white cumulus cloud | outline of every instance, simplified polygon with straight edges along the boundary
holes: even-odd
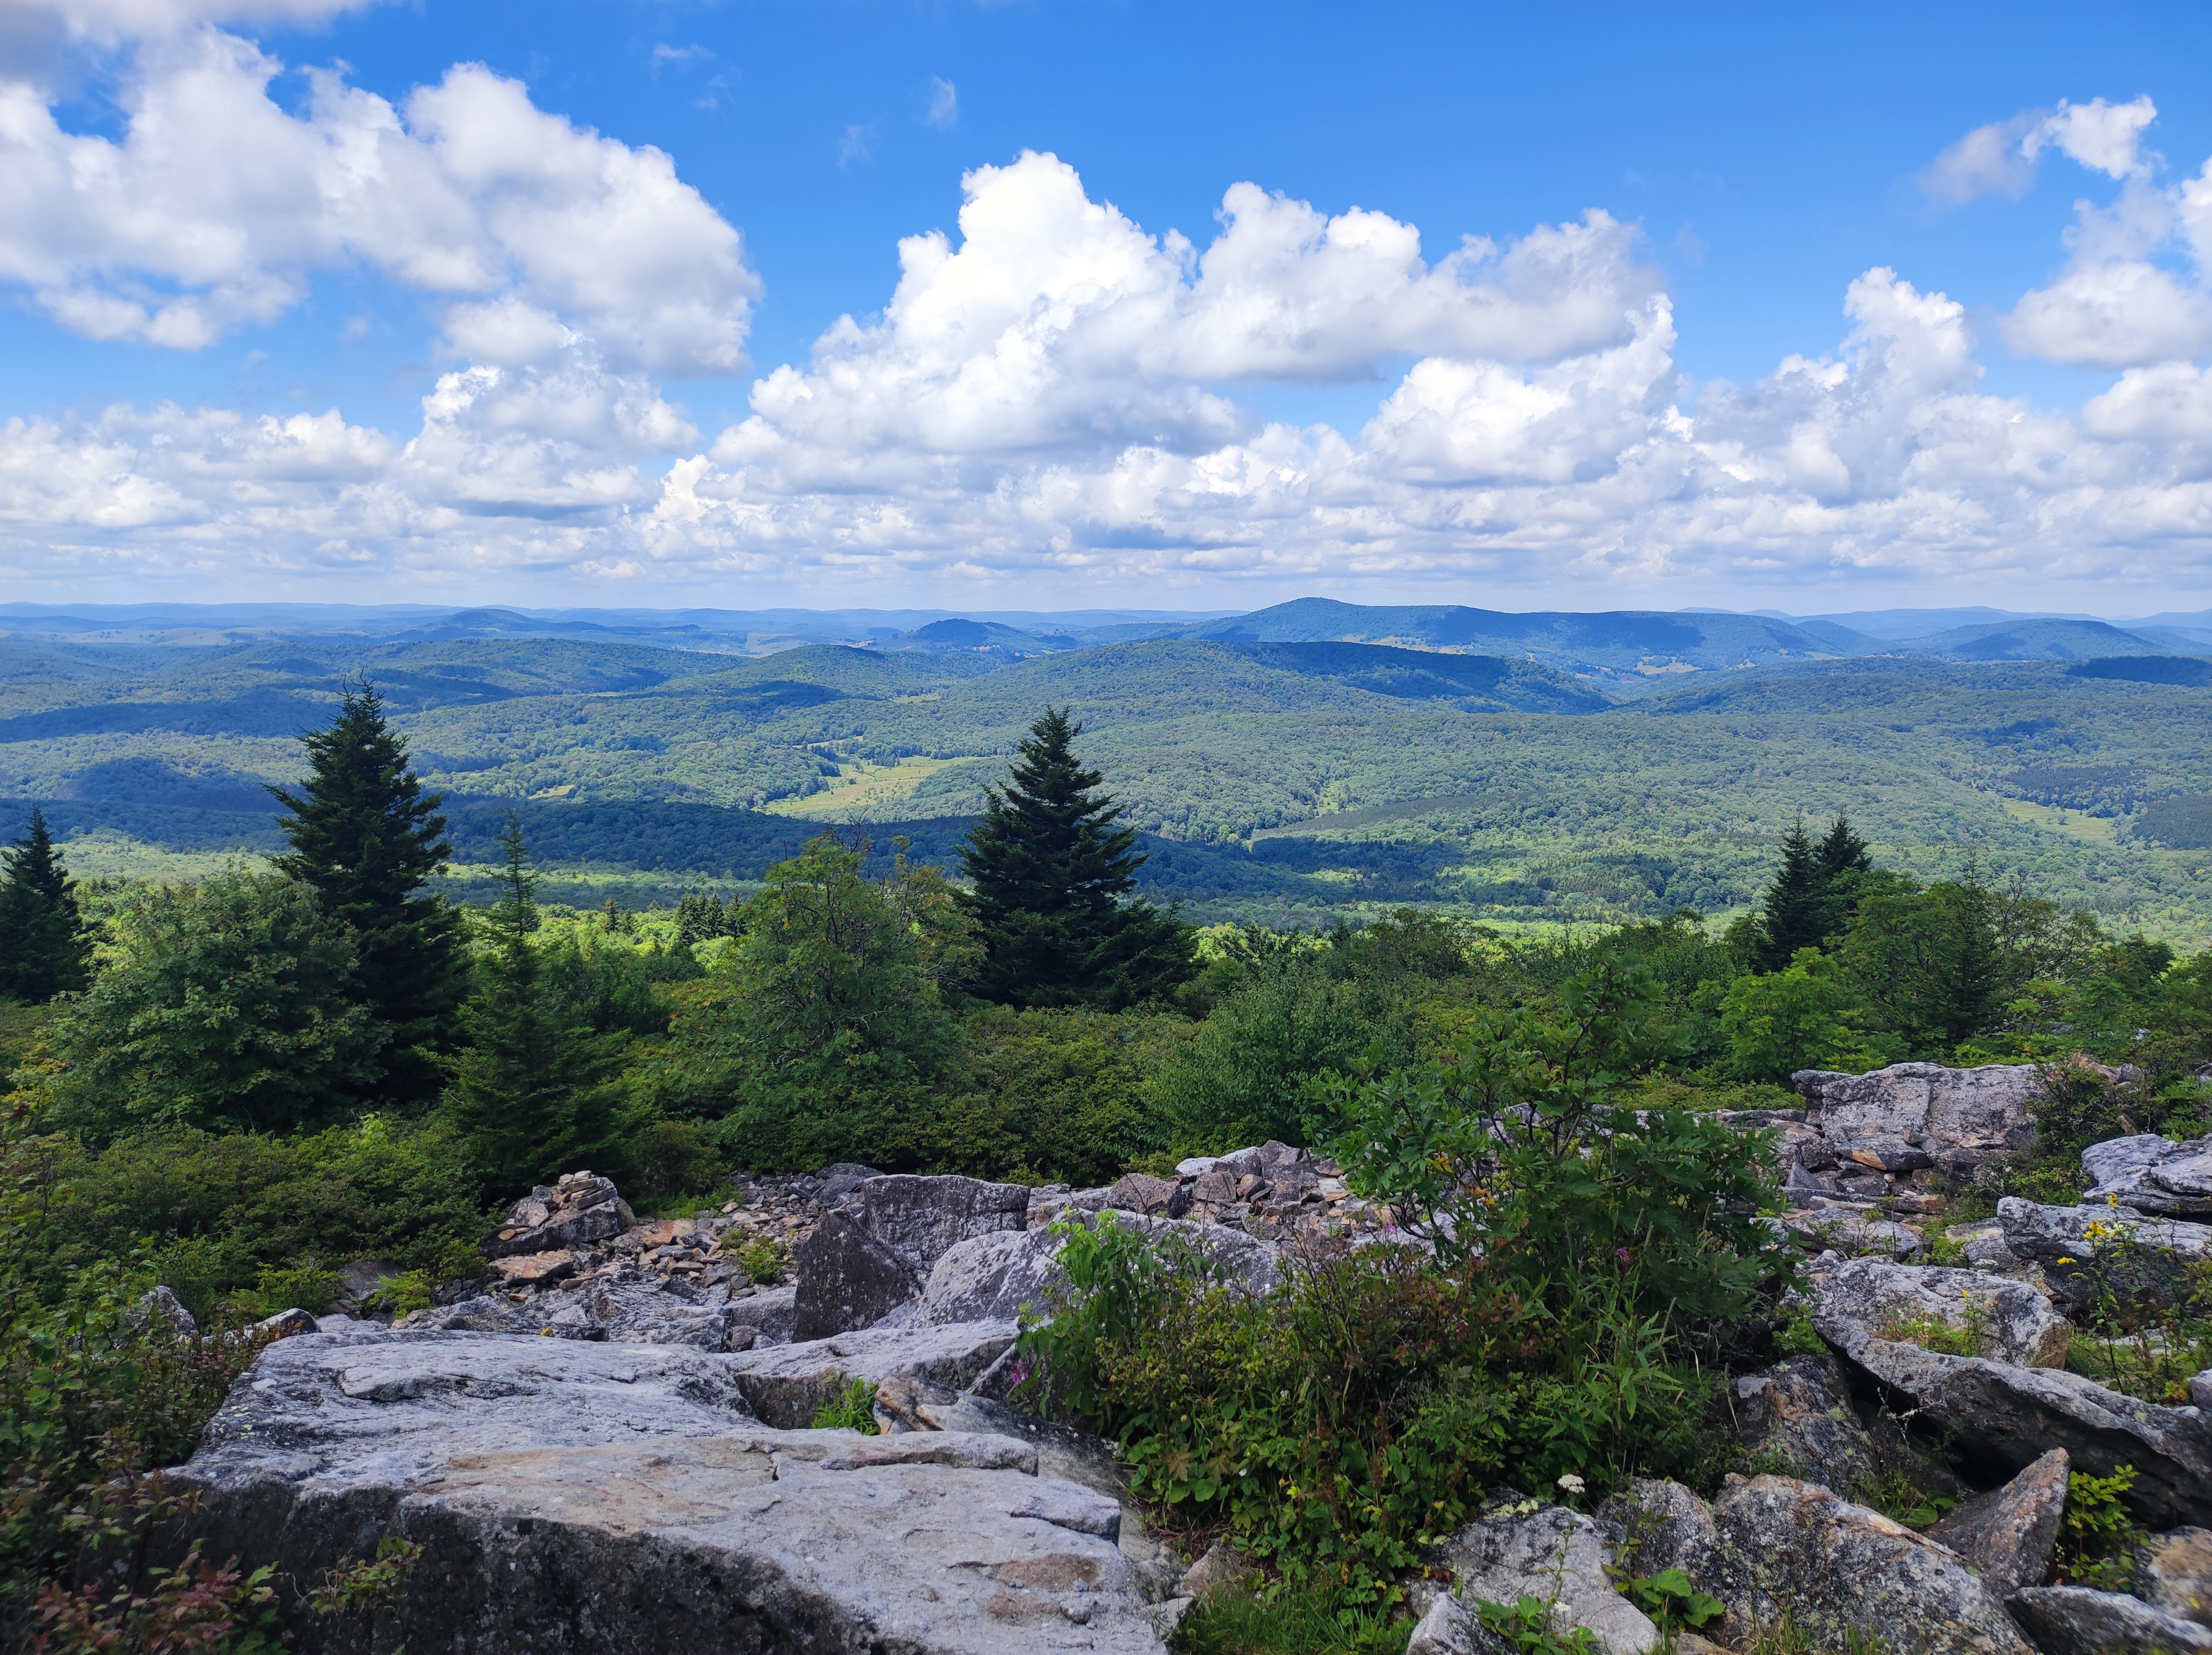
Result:
[[[521,84],[465,64],[395,107],[327,70],[313,73],[307,112],[295,116],[268,95],[282,65],[245,39],[205,27],[141,44],[120,95],[128,121],[120,140],[66,131],[30,82],[0,80],[0,282],[17,284],[66,327],[88,336],[196,350],[242,324],[270,321],[301,300],[316,271],[366,265],[416,290],[456,302],[448,326],[456,344],[496,334],[510,352],[532,336],[547,350],[561,343],[554,325],[587,334],[610,359],[668,374],[737,373],[758,282],[744,264],[738,236],[654,149],[628,147],[535,108]],[[524,309],[553,321],[520,326]]]

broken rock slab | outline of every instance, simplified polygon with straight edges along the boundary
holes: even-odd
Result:
[[[1626,1573],[1650,1578],[1671,1568],[1680,1568],[1695,1582],[1702,1581],[1718,1543],[1718,1532],[1711,1506],[1687,1487],[1672,1480],[1635,1478],[1626,1492],[1610,1497],[1597,1513],[1601,1521],[1616,1527],[1621,1537],[1617,1567]]]
[[[1026,1185],[997,1184],[957,1176],[921,1177],[903,1174],[873,1177],[860,1181],[795,1251],[793,1267],[798,1287],[795,1337],[807,1341],[873,1325],[920,1294],[937,1262],[955,1245],[991,1234],[1023,1233],[1031,1193]]]
[[[1847,1361],[1917,1415],[1917,1422],[1948,1434],[1957,1456],[1989,1471],[2008,1474],[2022,1470],[2054,1446],[2066,1449],[2073,1469],[2107,1476],[2123,1464],[2133,1465],[2137,1476],[2125,1500],[2140,1520],[2157,1528],[2212,1521],[2212,1434],[2201,1406],[2175,1408],[2137,1401],[2066,1370],[2027,1367],[1928,1351],[1917,1346],[1856,1336],[1838,1347]]]
[[[2136,1135],[2090,1146],[2081,1157],[2090,1186],[2081,1198],[2083,1207],[2113,1202],[2142,1214],[2193,1219],[2212,1218],[2212,1133],[2178,1143],[2154,1135]]]
[[[1848,1496],[1875,1478],[1878,1469],[1875,1444],[1856,1414],[1843,1369],[1834,1356],[1821,1353],[1794,1356],[1761,1373],[1738,1377],[1730,1386],[1729,1401],[1741,1444],[1759,1462]]]
[[[1978,1343],[1978,1355],[2022,1366],[2063,1367],[2073,1329],[2041,1295],[2024,1283],[1976,1271],[1926,1266],[1905,1266],[1876,1259],[1822,1258],[1809,1270],[1807,1287],[1815,1329],[1833,1343],[1841,1343],[1854,1327],[1871,1335],[1913,1342],[1915,1325],[1936,1327]]]
[[[1999,1599],[1950,1549],[1820,1486],[1786,1477],[1762,1476],[1749,1479],[1730,1477],[1714,1508],[1718,1543],[1699,1585],[1729,1606],[1724,1643],[1739,1648],[1788,1618],[1814,1649],[1843,1649],[1849,1635],[1909,1628],[1912,1647],[1929,1655],[2029,1655],[2029,1649]]]
[[[1645,1655],[1661,1642],[1657,1626],[1614,1589],[1608,1567],[1613,1561],[1607,1536],[1591,1517],[1529,1498],[1493,1506],[1431,1551],[1431,1561],[1454,1572],[1453,1594],[1463,1603],[1486,1600],[1510,1605],[1525,1595],[1549,1605],[1554,1627],[1563,1634],[1585,1628],[1609,1655]]]
[[[2195,1655],[2195,1652],[2212,1652],[2212,1629],[2164,1612],[2133,1597],[2077,1587],[2030,1587],[2016,1592],[2008,1602],[2014,1616],[2045,1655]]]
[[[742,1352],[727,1358],[732,1375],[755,1413],[769,1424],[785,1428],[802,1428],[852,1380],[880,1383],[896,1376],[957,1391],[969,1388],[1012,1348],[1018,1330],[1013,1320],[1002,1320],[918,1327],[857,1331],[821,1339]]]
[[[1778,1220],[1789,1239],[1810,1251],[1832,1251],[1844,1257],[1876,1256],[1889,1258],[1905,1258],[1919,1252],[1925,1244],[1923,1237],[1910,1227],[1881,1216],[1871,1208],[1835,1204],[1791,1210]]]
[[[1984,1146],[2011,1150],[2027,1147],[2033,1141],[2032,1106],[2044,1093],[2043,1072],[2033,1064],[1955,1069],[1925,1063],[1905,1063],[1859,1075],[1814,1070],[1799,1071],[1790,1078],[1824,1137],[1837,1144],[1891,1137],[1926,1147]]]
[[[1929,1531],[1929,1537],[1951,1548],[1967,1561],[2001,1598],[2043,1582],[2048,1574],[2067,1495],[2069,1463],[2065,1449],[2053,1448],[2039,1457],[2009,1482],[1955,1506]]]
[[[540,1186],[514,1204],[501,1227],[484,1246],[487,1258],[494,1258],[566,1250],[615,1237],[635,1224],[635,1217],[611,1180],[584,1170],[562,1175],[552,1186]]]
[[[2182,1288],[2192,1269],[2212,1260],[2212,1225],[2144,1216],[2111,1204],[2056,1207],[2008,1196],[1998,1202],[1997,1219],[2010,1252],[2040,1266],[2053,1290],[2077,1310],[2094,1309],[2104,1299],[2168,1300]]]
[[[727,1357],[681,1350],[452,1333],[299,1337],[269,1348],[239,1381],[178,1481],[199,1496],[193,1526],[211,1549],[276,1566],[299,1580],[371,1555],[386,1534],[419,1543],[422,1559],[373,1618],[317,1618],[287,1599],[294,1635],[306,1652],[411,1646],[479,1655],[523,1650],[580,1655],[664,1649],[897,1651],[915,1655],[1006,1655],[1078,1648],[1102,1655],[1161,1655],[1148,1609],[1115,1541],[1120,1508],[1089,1488],[1035,1475],[1036,1449],[1008,1437],[950,1432],[868,1439],[848,1432],[773,1431],[750,1416]]]

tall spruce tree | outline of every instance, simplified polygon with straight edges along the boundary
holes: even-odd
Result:
[[[510,1194],[586,1166],[611,1143],[614,1125],[616,1054],[611,1045],[574,1018],[541,980],[540,955],[531,939],[539,923],[534,900],[535,877],[519,820],[511,814],[502,836],[501,898],[490,916],[494,945],[475,964],[476,987],[462,1015],[469,1038],[447,1097],[447,1112],[463,1135],[477,1173],[489,1193]]]
[[[73,888],[40,809],[33,808],[27,834],[0,852],[0,994],[26,1002],[43,1003],[60,993],[82,990],[87,985],[91,946]]]
[[[1146,856],[1134,851],[1136,831],[1114,826],[1122,810],[1099,789],[1103,773],[1083,768],[1072,749],[1082,730],[1064,710],[1049,710],[1030,727],[1006,789],[989,789],[985,814],[969,835],[962,863],[973,888],[964,900],[979,926],[986,955],[975,980],[976,993],[1003,1003],[1033,1008],[1092,1003],[1116,1008],[1158,997],[1185,979],[1192,967],[1190,931],[1174,914],[1127,898]]]
[[[350,991],[385,1029],[383,1094],[398,1102],[422,1101],[435,1096],[442,1080],[441,1057],[453,1050],[459,1033],[457,1014],[466,988],[459,912],[441,898],[420,893],[452,853],[438,793],[426,792],[411,768],[404,740],[390,729],[375,688],[364,678],[348,688],[331,726],[303,736],[310,771],[299,792],[270,789],[291,814],[279,823],[293,848],[276,865],[313,888],[325,912],[355,929],[358,961]]]
[[[1762,971],[1784,970],[1798,949],[1824,945],[1841,935],[1850,922],[1856,876],[1869,871],[1873,864],[1869,848],[1840,813],[1818,844],[1809,840],[1802,815],[1783,839],[1781,863],[1762,897],[1758,963]]]

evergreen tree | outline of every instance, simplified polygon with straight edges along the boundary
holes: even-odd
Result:
[[[410,767],[404,741],[389,728],[375,688],[364,679],[349,688],[330,727],[303,736],[310,771],[298,794],[271,789],[291,815],[280,824],[293,848],[276,865],[313,889],[325,911],[356,931],[358,962],[350,987],[385,1030],[385,1094],[405,1102],[434,1097],[441,1079],[440,1056],[453,1048],[456,1011],[466,989],[459,912],[440,898],[419,893],[452,854],[439,794],[426,792]]]
[[[1762,897],[1759,963],[1763,970],[1774,971],[1787,967],[1798,949],[1818,946],[1823,937],[1825,885],[1819,860],[1801,815],[1783,839],[1781,863]]]
[[[459,1059],[447,1106],[485,1185],[495,1192],[522,1190],[583,1167],[608,1146],[612,1133],[617,1058],[611,1046],[572,1017],[542,981],[538,950],[531,939],[539,923],[534,900],[535,878],[519,820],[511,814],[502,836],[501,898],[491,913],[492,948],[476,962],[476,988],[462,1016],[471,1042]]]
[[[1846,817],[1839,813],[1828,832],[1814,848],[1820,885],[1820,919],[1823,945],[1846,931],[1863,882],[1859,876],[1872,872],[1873,860],[1866,842],[1854,832]]]
[[[90,945],[76,899],[74,887],[56,850],[42,811],[33,807],[27,834],[0,852],[0,995],[40,1003],[63,992],[82,990],[88,982]]]
[[[984,817],[969,834],[963,868],[973,885],[966,902],[979,923],[986,952],[975,991],[994,1000],[1032,1008],[1097,1003],[1115,1009],[1161,995],[1183,980],[1192,969],[1189,928],[1146,903],[1125,900],[1146,856],[1134,852],[1135,830],[1113,826],[1122,812],[1099,788],[1103,774],[1082,767],[1071,749],[1081,730],[1063,710],[1047,710],[1023,742],[1006,789],[990,789]]]

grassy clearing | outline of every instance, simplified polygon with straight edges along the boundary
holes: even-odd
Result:
[[[851,759],[842,765],[843,773],[830,782],[827,791],[772,802],[764,808],[769,814],[828,822],[864,821],[886,805],[905,802],[927,777],[959,761],[908,755],[884,765]]]
[[[2078,810],[2041,804],[2025,800],[2008,799],[2002,801],[2005,812],[2015,820],[2057,831],[2085,843],[2111,844],[2117,841],[2118,819],[2086,815]]]

